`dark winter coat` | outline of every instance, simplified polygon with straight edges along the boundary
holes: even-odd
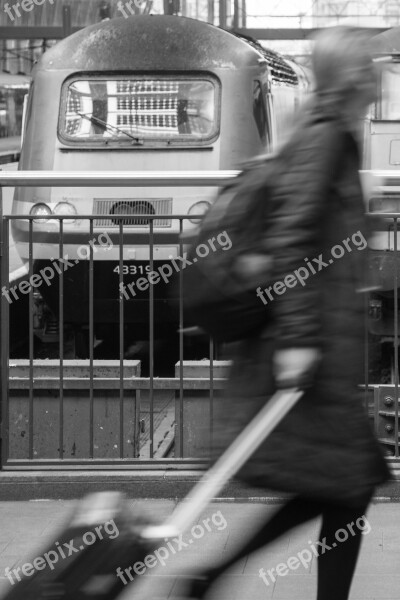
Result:
[[[273,324],[254,338],[241,342],[236,350],[226,397],[220,440],[232,436],[250,420],[273,392],[272,355],[277,348],[318,347],[323,356],[312,386],[239,475],[252,484],[315,498],[359,502],[370,494],[375,486],[388,478],[388,470],[372,431],[358,386],[363,381],[364,295],[356,291],[366,284],[363,280],[367,251],[358,249],[368,237],[359,174],[359,151],[353,136],[329,109],[309,108],[285,153],[285,173],[281,176],[274,202],[273,217],[266,226],[267,246],[274,259],[274,281],[284,281],[285,277],[310,262],[317,273],[310,274],[303,287],[300,283],[278,295],[272,291],[274,300],[265,307],[273,313]],[[320,257],[327,266],[312,260]]]

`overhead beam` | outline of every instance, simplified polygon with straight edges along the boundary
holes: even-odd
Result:
[[[65,38],[65,30],[63,26],[59,27],[55,26],[0,26],[0,40],[30,40],[34,39],[49,40],[57,40]],[[71,34],[83,28],[81,27],[71,27]]]

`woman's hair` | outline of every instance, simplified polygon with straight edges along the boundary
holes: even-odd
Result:
[[[316,92],[326,95],[332,94],[338,98],[345,98],[355,94],[368,96],[367,103],[372,102],[371,94],[376,81],[376,73],[368,47],[368,38],[365,31],[354,27],[340,26],[324,29],[317,34],[316,41],[312,56],[312,64],[314,73]]]

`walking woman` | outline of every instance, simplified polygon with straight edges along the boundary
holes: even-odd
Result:
[[[187,598],[205,598],[216,579],[238,560],[272,542],[292,528],[322,515],[320,539],[330,546],[337,530],[357,521],[365,514],[376,486],[386,481],[390,475],[372,431],[357,387],[363,380],[363,295],[367,232],[359,175],[360,161],[359,134],[361,121],[376,93],[376,77],[364,34],[355,28],[335,27],[318,35],[313,54],[315,92],[298,119],[296,129],[282,151],[285,162],[266,235],[266,249],[273,259],[274,281],[284,282],[267,307],[273,314],[272,323],[256,337],[241,342],[235,353],[230,383],[226,394],[225,427],[237,433],[258,411],[278,387],[299,386],[305,388],[305,395],[241,471],[240,477],[253,485],[290,493],[292,497],[269,521],[260,523],[257,532],[225,562],[191,580]],[[318,600],[347,600],[361,544],[361,530],[356,528],[347,541],[318,557]],[[306,267],[309,277],[301,284],[288,277],[301,267]]]

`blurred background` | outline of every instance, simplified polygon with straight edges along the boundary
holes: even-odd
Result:
[[[306,39],[312,29],[338,24],[351,24],[379,30],[400,25],[400,9],[398,0],[180,0],[52,0],[31,0],[25,0],[25,6],[30,10],[15,9],[19,3],[15,0],[8,1],[0,0],[0,71],[16,74],[29,74],[34,62],[40,54],[59,39],[76,30],[107,18],[126,17],[132,14],[163,14],[180,15],[208,22],[228,29],[243,30],[270,47],[284,54],[294,56],[305,61],[311,50],[311,42]]]

